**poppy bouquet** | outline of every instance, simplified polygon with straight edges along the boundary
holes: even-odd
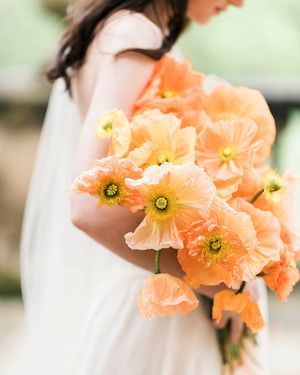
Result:
[[[247,283],[261,277],[267,286],[278,295],[279,300],[285,301],[299,279],[299,271],[295,265],[300,253],[300,239],[298,223],[291,203],[294,185],[300,180],[289,171],[280,175],[266,164],[274,141],[276,132],[274,119],[264,98],[259,92],[245,87],[236,87],[212,79],[194,71],[188,61],[178,62],[166,54],[157,64],[150,81],[136,103],[130,118],[126,118],[122,111],[116,109],[100,116],[96,128],[96,137],[100,140],[107,138],[111,139],[109,155],[101,160],[95,160],[93,167],[79,176],[71,187],[72,191],[89,194],[95,197],[99,206],[110,206],[121,205],[133,212],[142,211],[145,216],[134,232],[125,234],[126,243],[131,249],[142,250],[152,249],[156,251],[155,273],[147,278],[138,300],[138,308],[142,317],[167,316],[177,312],[185,315],[198,307],[197,287],[224,285],[224,289],[214,295],[211,318],[221,322],[223,311],[233,311],[239,314],[245,326],[243,337],[251,337],[264,326],[264,320],[258,304],[247,288]],[[160,255],[164,248],[173,248],[185,276],[183,280],[160,271]],[[219,335],[225,363],[241,359],[240,346],[230,345],[227,326]]]

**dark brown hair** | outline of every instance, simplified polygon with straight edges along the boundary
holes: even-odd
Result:
[[[79,69],[84,63],[88,47],[95,36],[97,26],[114,13],[120,10],[127,10],[135,12],[144,13],[150,9],[157,19],[161,27],[163,27],[162,21],[159,16],[161,9],[164,9],[168,17],[165,36],[159,49],[152,50],[146,49],[133,49],[129,51],[141,53],[158,61],[162,57],[164,53],[170,50],[187,24],[187,20],[186,13],[188,0],[81,0],[71,7],[67,17],[68,28],[62,38],[58,52],[54,63],[47,73],[48,78],[53,81],[59,78],[63,78],[66,84],[66,88],[70,91],[70,72]]]

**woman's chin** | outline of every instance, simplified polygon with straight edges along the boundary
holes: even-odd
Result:
[[[197,24],[201,25],[205,25],[209,23],[214,17],[218,15],[218,13],[213,13],[215,14],[208,15],[205,17],[202,15],[198,17],[194,17],[196,16],[190,18],[191,20],[192,21],[196,23]]]

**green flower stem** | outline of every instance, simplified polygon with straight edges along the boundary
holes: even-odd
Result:
[[[264,193],[264,189],[261,189],[261,190],[257,192],[249,202],[252,204],[254,204],[259,197]]]
[[[246,285],[246,283],[247,282],[243,281],[240,287],[235,294],[241,294],[243,291]]]
[[[157,274],[161,273],[160,270],[160,260],[161,250],[157,251],[156,250],[155,263],[155,274]]]

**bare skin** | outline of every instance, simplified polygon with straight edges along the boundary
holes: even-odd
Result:
[[[189,2],[187,16],[193,21],[199,24],[204,24],[210,21],[212,17],[217,15],[224,11],[226,11],[229,6],[241,7],[243,3],[243,0],[190,0]]]
[[[74,178],[83,171],[91,168],[93,160],[107,156],[108,142],[95,140],[94,129],[97,117],[101,113],[116,108],[122,109],[127,116],[131,111],[132,106],[151,74],[154,65],[153,61],[141,55],[130,53],[123,54],[118,57],[107,57],[107,62],[103,62],[100,70],[98,66],[96,46],[91,45],[87,61],[72,79],[72,85],[74,100],[80,110],[84,122],[79,141],[75,165]],[[94,199],[86,195],[71,194],[71,202],[72,222],[77,227],[99,243],[103,245],[117,255],[130,262],[153,273],[155,252],[151,250],[141,252],[129,249],[124,240],[124,235],[136,228],[143,218],[141,213],[133,214],[121,207],[107,209],[96,207]],[[242,0],[190,0],[188,12],[188,17],[198,23],[204,23],[229,5],[241,6]],[[182,278],[182,271],[178,263],[175,249],[165,249],[161,257],[161,270]],[[232,339],[237,342],[241,332],[242,326],[238,316],[228,313],[219,325],[220,328],[226,325],[228,319],[232,319]],[[196,291],[213,299],[215,293],[225,288],[224,284],[216,287],[201,287]],[[130,90],[127,89],[130,84]]]

